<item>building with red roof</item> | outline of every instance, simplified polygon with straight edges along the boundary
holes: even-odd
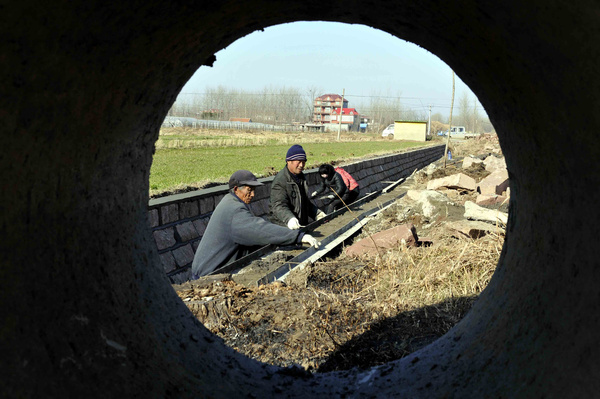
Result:
[[[348,107],[348,101],[344,99],[338,94],[325,94],[316,98],[314,102],[313,123],[322,124],[329,124],[331,121],[331,115],[334,110]]]
[[[332,111],[330,118],[330,122],[333,126],[333,124],[338,125],[340,120],[341,119],[342,129],[348,131],[359,131],[360,121],[361,121],[359,112],[354,108],[343,108],[340,113],[340,109],[336,109]],[[341,118],[340,117],[341,112]]]

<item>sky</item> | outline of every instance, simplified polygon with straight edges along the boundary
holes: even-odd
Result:
[[[362,25],[325,22],[295,22],[270,27],[257,31],[239,39],[224,49],[216,53],[216,61],[212,67],[204,66],[199,69],[181,90],[180,97],[194,93],[203,93],[206,87],[222,86],[250,92],[260,92],[266,87],[294,87],[304,92],[311,87],[321,89],[321,94],[342,94],[343,89],[351,107],[368,103],[370,96],[400,97],[402,104],[414,109],[424,109],[431,105],[432,113],[441,112],[444,116],[449,113],[452,91],[452,69],[433,54],[414,44],[397,38],[385,32]],[[459,98],[466,92],[471,99],[475,96],[466,85],[456,75],[455,110]]]

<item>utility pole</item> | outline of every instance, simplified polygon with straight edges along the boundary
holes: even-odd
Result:
[[[429,105],[429,117],[427,136],[430,137],[431,131],[431,105]]]
[[[449,142],[450,138],[452,123],[452,116],[454,99],[455,89],[455,78],[454,71],[452,71],[452,92],[451,105],[449,119],[449,128],[448,130],[446,143],[444,157],[444,168],[446,168],[446,163],[448,151]]]
[[[337,140],[340,141],[341,131],[342,121],[343,109],[344,101],[345,89],[343,89],[340,112],[339,124]]]

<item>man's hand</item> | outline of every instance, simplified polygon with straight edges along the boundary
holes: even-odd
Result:
[[[319,242],[312,236],[308,234],[305,234],[302,238],[302,242],[308,244],[313,247],[317,249],[320,247],[320,242]]]
[[[327,215],[321,210],[319,210],[316,215],[316,219],[317,221],[325,217]]]
[[[315,191],[311,194],[311,198],[315,198],[317,194],[317,191]]]
[[[335,197],[334,195],[329,195],[325,198],[332,199],[336,198]]]
[[[298,219],[294,217],[290,219],[287,224],[287,227],[292,230],[300,229],[301,227],[301,226]]]

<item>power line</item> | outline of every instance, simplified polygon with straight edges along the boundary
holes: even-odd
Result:
[[[255,93],[251,92],[226,92],[222,93],[216,92],[206,92],[202,93],[196,92],[181,92],[178,96],[187,95],[196,95],[201,96],[212,95],[216,95],[224,97],[239,96],[267,96],[290,97],[307,97],[311,94],[291,93],[269,93],[259,92]],[[371,95],[360,95],[346,94],[345,98],[351,97],[360,98],[373,98],[384,99],[407,100],[445,100],[447,99],[436,97],[415,97],[393,96]]]

